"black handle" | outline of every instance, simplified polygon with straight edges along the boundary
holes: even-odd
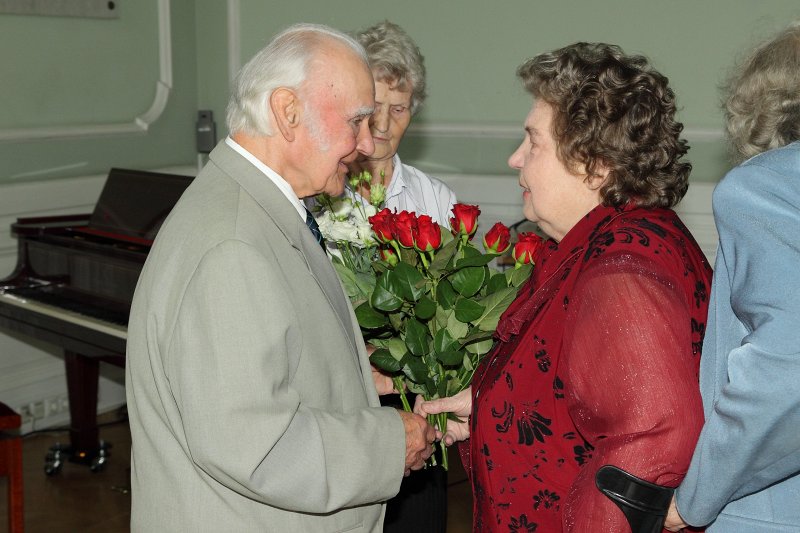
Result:
[[[673,495],[674,489],[654,484],[641,479],[615,466],[609,465],[604,465],[597,472],[595,479],[597,488],[621,509],[629,523],[632,533],[661,533],[667,512]]]

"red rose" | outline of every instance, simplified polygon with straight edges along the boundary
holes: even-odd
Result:
[[[486,234],[483,241],[484,246],[487,251],[488,252],[500,255],[504,253],[510,246],[510,231],[508,227],[498,221]]]
[[[398,257],[394,250],[390,248],[380,248],[380,256],[382,260],[388,263],[393,267],[397,265],[399,261]]]
[[[417,224],[417,218],[414,212],[402,211],[394,216],[395,221],[394,228],[394,237],[400,245],[406,248],[410,248],[413,247],[414,243],[413,235]]]
[[[481,212],[478,206],[474,205],[460,204],[455,204],[452,210],[454,217],[450,219],[451,227],[454,235],[467,235],[471,238],[475,233],[477,229],[477,219]]]
[[[382,243],[392,242],[394,233],[393,229],[394,225],[394,219],[395,215],[388,208],[384,208],[383,210],[368,218],[374,232],[378,241]]]
[[[515,245],[512,254],[518,266],[525,264],[534,262],[533,258],[537,255],[539,250],[543,245],[543,239],[536,234],[531,232],[523,232],[518,235],[518,241]]]
[[[417,220],[416,230],[414,233],[414,246],[416,250],[423,252],[430,252],[438,249],[441,245],[441,233],[440,226],[435,222],[433,222],[431,217],[427,215],[421,215]]]

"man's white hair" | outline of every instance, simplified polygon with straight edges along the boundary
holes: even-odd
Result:
[[[289,27],[275,37],[246,64],[242,68],[236,76],[227,108],[226,124],[230,134],[241,132],[254,136],[272,135],[274,131],[270,120],[269,99],[275,89],[282,87],[298,90],[307,78],[309,64],[317,52],[325,47],[331,40],[335,40],[351,48],[367,65],[367,57],[361,45],[351,37],[330,27],[318,24],[300,23]]]

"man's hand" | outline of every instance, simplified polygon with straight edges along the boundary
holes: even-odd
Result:
[[[378,395],[382,395],[399,393],[394,386],[393,380],[391,376],[385,374],[374,366],[371,365],[372,376],[375,387],[377,391]]]
[[[424,417],[430,414],[438,414],[444,412],[451,412],[464,422],[458,422],[448,419],[446,428],[437,428],[437,438],[442,439],[447,446],[451,446],[454,442],[466,440],[469,436],[469,418],[472,408],[471,386],[453,396],[429,401],[423,401],[421,396],[416,396],[414,412]]]
[[[664,528],[672,532],[677,532],[689,526],[683,520],[678,511],[676,505],[675,497],[674,494],[666,516]]]
[[[411,470],[419,470],[424,466],[426,461],[433,452],[434,448],[433,444],[435,440],[436,434],[434,428],[427,423],[426,419],[416,414],[398,410],[404,424],[406,441],[405,477],[409,475]]]

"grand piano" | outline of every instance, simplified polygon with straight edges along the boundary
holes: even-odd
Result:
[[[107,456],[107,444],[100,441],[97,423],[97,398],[100,361],[124,367],[128,317],[136,283],[156,233],[171,209],[193,178],[186,176],[112,168],[92,214],[20,218],[10,228],[18,240],[17,265],[13,273],[0,281],[0,331],[9,330],[60,346],[64,351],[70,414],[69,445],[53,447],[45,460],[45,471],[49,476],[60,470],[63,459],[89,465],[93,471],[101,470]]]

